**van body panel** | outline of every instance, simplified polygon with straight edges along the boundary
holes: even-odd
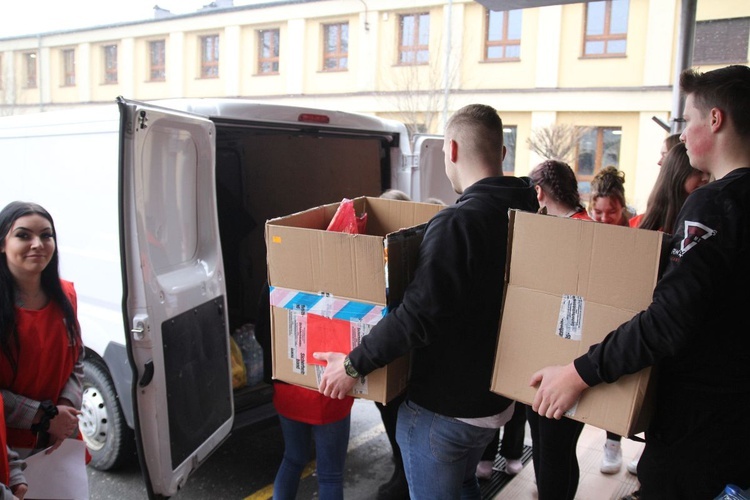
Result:
[[[137,386],[133,391],[137,422],[140,459],[147,465],[153,494],[167,496],[175,494],[189,476],[229,434],[234,420],[224,280],[215,200],[215,128],[213,122],[201,117],[120,101],[123,126],[121,168],[122,232],[136,241],[123,241],[123,274],[126,280],[124,300],[130,332],[126,339],[129,355],[136,373]]]
[[[388,187],[403,190],[416,201],[436,195],[420,184],[421,171],[403,123],[367,115],[261,103],[238,99],[176,99],[143,103],[121,99],[115,104],[0,118],[0,157],[5,168],[0,190],[0,207],[14,200],[34,201],[47,208],[55,219],[62,277],[74,282],[78,296],[78,315],[87,352],[84,397],[95,395],[84,436],[96,469],[110,470],[132,460],[135,429],[145,479],[150,496],[171,496],[234,428],[275,423],[271,385],[266,381],[232,391],[228,335],[269,311],[259,307],[258,297],[267,277],[264,234],[264,221],[346,198],[377,196]],[[443,172],[443,155],[429,155],[436,163],[430,171]]]

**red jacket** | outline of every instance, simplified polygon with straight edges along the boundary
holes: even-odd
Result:
[[[316,390],[289,384],[275,380],[273,401],[277,411],[281,415],[289,419],[313,425],[321,425],[336,422],[350,414],[354,398],[349,396],[343,399],[335,399],[325,396]]]

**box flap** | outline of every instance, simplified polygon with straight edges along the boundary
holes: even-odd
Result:
[[[587,300],[636,312],[644,309],[650,302],[650,293],[657,282],[659,261],[651,256],[659,255],[662,239],[657,232],[591,222],[516,211],[511,219],[512,229],[512,247],[511,252],[512,266],[507,273],[508,284],[547,292],[562,296],[567,294],[581,296]],[[645,289],[649,292],[645,294],[637,292]]]

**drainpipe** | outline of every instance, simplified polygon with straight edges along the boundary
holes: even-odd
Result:
[[[683,112],[685,98],[681,94],[679,86],[680,75],[683,70],[691,67],[695,34],[697,0],[682,0],[679,33],[675,63],[672,110],[671,133],[680,133],[684,125]]]
[[[444,52],[445,54],[443,82],[444,87],[443,98],[442,123],[443,132],[447,123],[448,107],[448,103],[450,92],[451,78],[450,80],[451,71],[450,64],[452,17],[452,8],[453,2],[452,0],[448,0],[447,19],[445,34],[446,38]]]

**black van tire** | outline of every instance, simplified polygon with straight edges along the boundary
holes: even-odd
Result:
[[[122,412],[113,383],[103,362],[97,359],[84,359],[84,371],[82,413],[79,423],[79,428],[92,458],[89,465],[98,470],[106,471],[120,467],[135,457],[135,440],[133,430],[129,428]]]

